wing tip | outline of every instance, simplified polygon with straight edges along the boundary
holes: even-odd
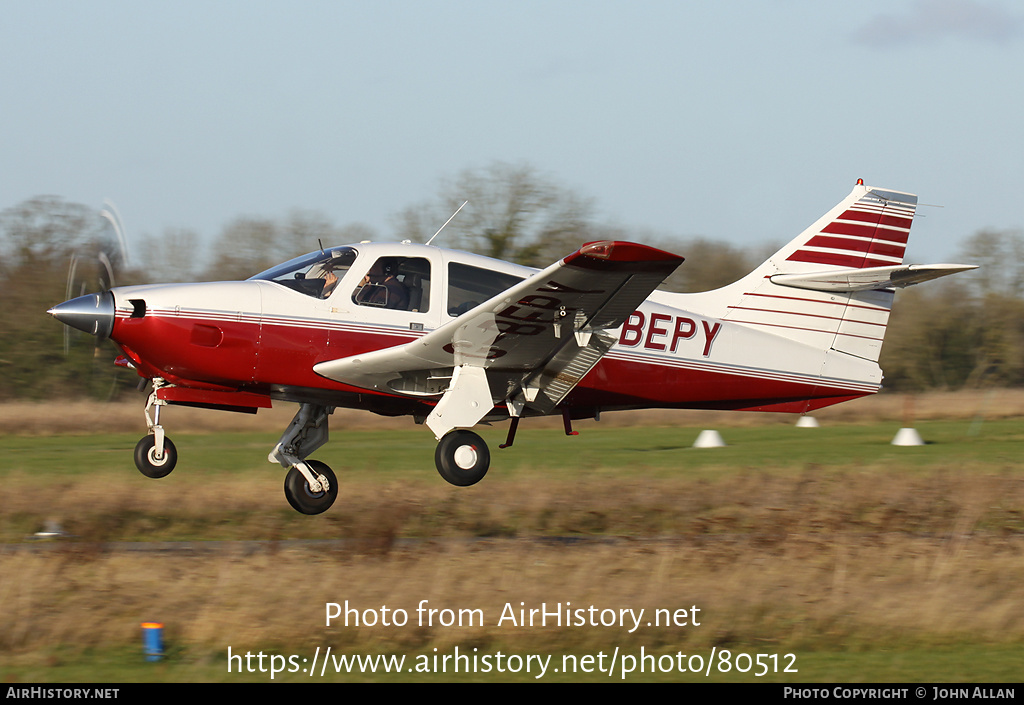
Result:
[[[610,265],[634,265],[643,264],[675,268],[684,261],[683,257],[645,245],[626,241],[613,241],[605,240],[585,243],[581,248],[564,259],[565,264],[585,265],[589,264],[600,266],[606,263]]]

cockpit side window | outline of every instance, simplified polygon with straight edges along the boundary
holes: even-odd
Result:
[[[301,256],[251,277],[250,280],[262,280],[275,282],[305,295],[322,299],[328,298],[351,266],[357,255],[357,251],[350,247],[341,247],[318,251]]]
[[[357,305],[417,312],[425,312],[429,309],[430,289],[430,264],[427,259],[416,257],[380,257],[372,266],[353,293],[352,298]]]
[[[448,292],[447,311],[450,316],[456,317],[513,286],[521,282],[524,278],[495,271],[454,262],[448,264]]]

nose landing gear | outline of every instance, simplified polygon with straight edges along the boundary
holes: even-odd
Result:
[[[134,456],[135,463],[140,472],[147,477],[156,479],[165,477],[175,468],[177,457],[177,452],[173,443],[168,439],[163,439],[163,448],[162,453],[158,453],[156,439],[152,434],[140,439],[135,449]]]
[[[157,389],[163,384],[163,380],[154,379],[154,390],[150,395],[145,409],[145,413],[149,434],[141,439],[136,446],[134,454],[135,463],[140,472],[147,477],[156,479],[165,477],[174,469],[177,459],[177,452],[173,443],[165,437],[163,428],[160,424],[160,409],[166,402],[157,398]],[[153,416],[149,413],[153,409]]]

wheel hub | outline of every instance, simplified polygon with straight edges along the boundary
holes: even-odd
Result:
[[[326,477],[321,474],[316,477],[314,482],[312,483],[307,482],[305,486],[309,496],[316,498],[323,496],[329,489],[329,483]]]
[[[455,463],[461,468],[467,470],[472,468],[476,465],[478,458],[478,454],[475,447],[471,445],[463,445],[456,449],[453,456]]]

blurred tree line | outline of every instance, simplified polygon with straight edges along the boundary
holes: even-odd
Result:
[[[123,260],[113,232],[98,212],[85,206],[46,196],[33,198],[0,212],[0,297],[3,334],[0,338],[0,399],[53,397],[61,393],[99,397],[114,395],[118,392],[118,380],[114,373],[110,347],[97,347],[92,337],[67,331],[44,313],[48,308],[68,298],[110,287],[112,271],[123,268]]]
[[[1019,386],[1024,384],[1024,237],[1020,231],[982,230],[970,237],[962,244],[958,262],[978,265],[979,269],[910,288],[897,293],[880,361],[885,377],[885,388],[904,390],[976,388],[998,386]]]
[[[139,382],[134,373],[111,365],[117,351],[112,344],[66,328],[45,314],[48,307],[75,296],[126,284],[241,279],[317,247],[377,238],[373,230],[358,224],[338,227],[321,214],[296,210],[282,218],[240,217],[226,224],[207,249],[196,231],[178,228],[135,239],[131,261],[118,243],[115,231],[99,211],[54,197],[35,197],[0,212],[0,290],[4,336],[0,337],[0,401],[19,398],[41,399],[64,395],[111,399]],[[688,260],[661,287],[673,291],[705,291],[739,279],[774,251],[774,246],[753,252],[705,239],[679,239],[600,224],[592,202],[554,183],[530,167],[496,163],[482,169],[468,169],[441,184],[435,199],[399,212],[391,239],[426,242],[464,200],[470,203],[443,231],[436,243],[537,267],[547,266],[587,241],[607,239],[634,240],[682,254]],[[909,390],[1022,385],[1024,376],[1024,235],[1015,231],[982,231],[967,239],[959,261],[981,265],[979,270],[898,292],[881,358],[886,389]]]

